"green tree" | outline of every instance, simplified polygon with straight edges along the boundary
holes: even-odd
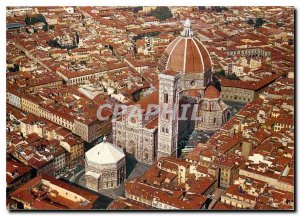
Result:
[[[24,21],[25,21],[26,25],[30,25],[31,24],[31,20],[30,17],[27,16]]]
[[[258,28],[262,26],[266,21],[265,20],[261,18],[257,18],[255,23],[255,27]]]
[[[35,17],[37,22],[42,22],[46,23],[46,19],[45,18],[42,14],[39,14]]]
[[[49,27],[47,21],[43,27],[43,30],[46,31],[48,31]]]
[[[164,6],[160,6],[155,9],[150,11],[152,12],[149,13],[150,16],[153,16],[160,20],[165,20],[171,18],[173,16],[171,12],[168,7]]]
[[[34,17],[29,17],[27,16],[24,20],[27,25],[31,25],[37,23],[42,22],[46,24],[46,18],[41,14],[39,14]]]
[[[11,72],[15,72],[19,71],[19,65],[18,64],[14,64],[14,67],[10,68],[7,69]]]

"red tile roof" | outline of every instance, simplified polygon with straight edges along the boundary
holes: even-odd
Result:
[[[220,98],[220,92],[213,86],[209,86],[205,91],[204,96],[205,98],[212,99]]]

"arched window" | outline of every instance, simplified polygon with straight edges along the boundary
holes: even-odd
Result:
[[[166,128],[166,132],[168,135],[168,128]]]
[[[146,148],[144,151],[144,159],[147,160],[148,160],[149,156],[148,151]]]
[[[164,93],[164,103],[168,103],[168,94],[166,93]]]
[[[169,113],[166,113],[166,120],[169,120]]]
[[[208,102],[204,102],[204,109],[208,109],[209,107],[209,106]]]
[[[214,118],[214,124],[216,124],[216,118]]]
[[[213,103],[215,102],[211,103],[211,109],[214,110],[215,110],[215,103]]]

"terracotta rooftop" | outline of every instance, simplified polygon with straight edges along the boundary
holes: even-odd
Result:
[[[64,209],[91,209],[98,196],[90,193],[50,176],[44,175],[39,175],[25,184],[20,187],[11,194],[11,198],[25,203],[28,203],[36,209],[49,210],[59,209],[63,210]],[[73,201],[73,199],[68,199],[67,196],[62,196],[59,192],[54,190],[50,188],[48,184],[44,184],[44,181],[48,182],[60,188],[62,188],[70,192],[82,197],[86,199],[86,201],[83,200]]]
[[[162,56],[160,63],[162,69],[168,69],[187,74],[196,73],[204,73],[210,70],[212,66],[212,61],[211,63],[210,55],[205,47],[197,38],[193,37],[182,37],[180,36],[173,40],[170,44],[165,51]]]
[[[7,159],[6,162],[6,183],[9,184],[13,182],[15,180],[19,178],[27,173],[31,170],[31,168],[27,166],[22,163],[18,162],[15,160],[11,159]]]

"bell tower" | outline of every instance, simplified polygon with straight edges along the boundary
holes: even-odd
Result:
[[[170,70],[164,70],[159,76],[159,106],[158,129],[158,151],[157,158],[168,156],[173,156],[177,157],[178,132],[178,120],[179,98],[180,73]]]

